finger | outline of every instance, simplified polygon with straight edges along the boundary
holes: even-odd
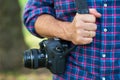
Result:
[[[78,39],[71,41],[74,43],[72,44],[78,45],[82,45],[91,43],[93,40],[92,38],[88,38],[81,37],[77,38]]]
[[[84,34],[81,36],[88,38],[92,38],[96,36],[96,32],[94,31],[83,31]]]
[[[76,21],[78,21],[79,23],[80,20],[84,22],[93,23],[97,22],[96,21],[96,17],[94,15],[90,14],[78,14],[77,12],[76,17]]]
[[[91,38],[83,38],[82,42],[83,46],[84,44],[88,44],[92,42],[94,40]]]
[[[93,23],[85,23],[81,24],[84,30],[92,31],[96,31],[97,29],[97,25]]]
[[[92,8],[93,9],[89,9],[90,14],[81,14],[77,13],[76,16],[79,16],[77,18],[82,20],[86,22],[95,22],[96,20],[96,18],[100,18],[101,16],[101,15],[96,9]]]
[[[95,17],[100,18],[101,16],[101,15],[96,9],[92,8],[93,9],[89,9],[90,14],[94,15]]]

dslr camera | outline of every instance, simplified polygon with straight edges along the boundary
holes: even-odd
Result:
[[[40,49],[34,49],[26,50],[24,53],[24,66],[27,68],[36,69],[45,67],[50,70],[53,74],[60,74],[64,73],[66,64],[66,60],[67,54],[74,48],[68,49],[69,47],[69,45],[67,41],[63,41],[59,39],[55,38],[50,38],[52,39],[44,40],[41,42],[40,42],[39,46],[40,44]]]

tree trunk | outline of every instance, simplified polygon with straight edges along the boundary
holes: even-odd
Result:
[[[22,61],[23,51],[28,48],[27,47],[25,44],[22,32],[22,25],[20,15],[20,8],[18,2],[18,0],[0,0],[0,71],[3,70],[17,69],[23,66],[22,63]]]

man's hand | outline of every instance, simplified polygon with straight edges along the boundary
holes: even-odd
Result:
[[[93,41],[93,37],[95,37],[96,33],[97,25],[95,24],[96,20],[96,18],[102,17],[101,16],[101,14],[94,9],[90,9],[89,12],[90,10],[90,14],[79,14],[77,13],[75,17],[74,18],[74,19],[66,29],[63,29],[66,31],[64,31],[66,36],[66,40],[68,40],[72,42],[77,45],[82,45],[91,43]]]
[[[40,15],[37,19],[35,25],[35,29],[38,34],[43,37],[48,37],[50,38],[55,37],[60,38],[64,40],[70,41],[75,44],[78,45],[83,45],[91,43],[96,34],[97,25],[95,24],[96,20],[96,18],[102,17],[101,16],[101,14],[94,9],[91,9],[89,10],[90,14],[78,14],[77,12],[72,22],[68,22],[59,20],[50,15],[46,14]]]

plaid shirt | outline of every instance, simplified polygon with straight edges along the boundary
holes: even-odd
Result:
[[[102,13],[102,17],[96,20],[97,27],[97,31],[96,36],[91,44],[86,45],[82,46],[79,46],[71,52],[69,57],[67,58],[67,62],[66,69],[65,73],[61,75],[54,75],[54,80],[120,80],[120,0],[87,0],[89,8],[96,8],[98,12]],[[60,20],[67,21],[71,22],[75,16],[76,10],[75,0],[28,0],[28,2],[25,9],[24,16],[24,22],[29,31],[38,36],[34,28],[34,24],[38,16],[39,16],[42,14],[49,14]]]

